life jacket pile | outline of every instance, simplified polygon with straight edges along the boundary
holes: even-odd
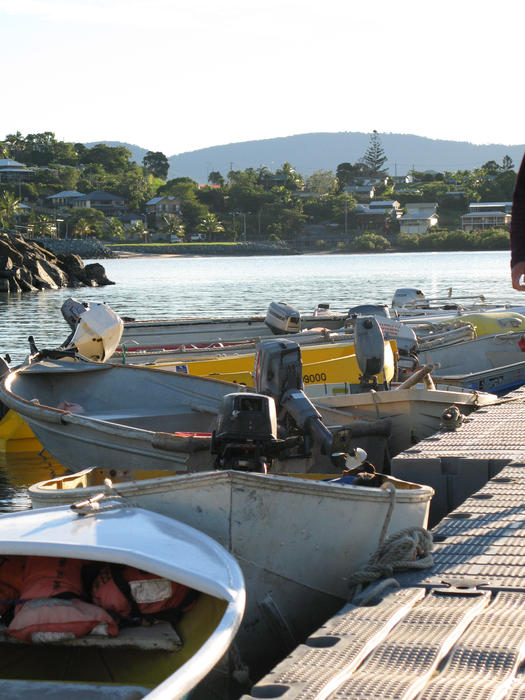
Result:
[[[0,557],[0,617],[9,635],[23,642],[38,642],[61,641],[90,634],[116,636],[120,626],[134,624],[150,624],[159,618],[175,623],[184,611],[191,608],[198,593],[186,587],[131,567],[102,564],[75,559],[51,557]]]
[[[93,582],[92,591],[92,601],[107,610],[119,620],[120,624],[147,624],[159,619],[176,622],[184,612],[192,607],[196,599],[196,592],[192,589],[133,567],[112,564],[103,566]]]

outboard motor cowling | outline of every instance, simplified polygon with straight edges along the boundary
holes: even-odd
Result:
[[[416,306],[420,308],[428,308],[429,304],[425,299],[424,293],[420,290],[413,288],[400,288],[395,291],[392,301],[392,307]]]
[[[372,316],[358,317],[355,322],[354,330],[355,340],[354,340],[356,356],[359,367],[362,373],[361,384],[373,388],[377,382],[375,375],[383,372],[385,361],[385,343],[383,334],[376,318]]]
[[[286,339],[281,340],[268,340],[260,342],[257,346],[255,360],[255,377],[254,382],[256,391],[273,397],[278,407],[285,392],[292,389],[303,390],[301,351],[300,346],[296,342]]]
[[[72,329],[72,333],[60,347],[64,350],[76,350],[85,357],[93,361],[105,361],[114,353],[120,341],[124,326],[122,319],[106,304],[98,302],[80,302],[69,297],[62,305],[61,310],[63,316]]]
[[[211,453],[216,455],[215,468],[266,473],[279,444],[277,437],[277,421],[275,403],[272,397],[248,392],[238,392],[224,396],[217,420],[216,427],[212,434]]]
[[[301,331],[301,315],[299,311],[285,302],[271,302],[268,308],[265,320],[266,325],[270,328],[273,333],[277,335],[296,333]]]
[[[364,304],[355,306],[349,309],[348,316],[351,317],[354,315],[361,316],[380,316],[390,318],[390,311],[387,305],[379,304]]]

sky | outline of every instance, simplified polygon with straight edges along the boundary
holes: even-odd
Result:
[[[523,56],[525,5],[521,0],[440,0],[434,3],[427,0],[199,0],[0,0],[0,141],[9,133],[53,132],[58,140],[76,142],[119,141],[171,155],[217,145],[315,132],[400,133],[483,144],[525,144]]]

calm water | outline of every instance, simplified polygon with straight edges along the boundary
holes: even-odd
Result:
[[[525,296],[510,287],[509,256],[507,252],[413,253],[407,254],[217,258],[132,258],[102,261],[108,277],[115,282],[114,286],[90,289],[64,289],[19,295],[0,295],[0,354],[10,353],[13,364],[23,361],[28,352],[28,335],[34,335],[38,347],[56,347],[70,332],[60,312],[62,301],[69,296],[82,300],[107,302],[119,315],[140,318],[248,314],[264,314],[270,301],[286,301],[302,311],[312,311],[319,302],[329,302],[332,309],[343,310],[363,302],[390,303],[394,291],[399,287],[418,287],[429,297],[443,295],[452,286],[454,296],[484,294],[488,302],[525,303]],[[44,456],[34,456],[30,459],[0,461],[0,509],[26,508],[28,504],[25,486],[60,472],[60,468]]]

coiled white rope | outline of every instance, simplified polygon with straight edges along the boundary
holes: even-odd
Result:
[[[394,570],[411,569],[421,569],[433,567],[434,561],[431,553],[433,545],[432,534],[424,528],[418,527],[411,527],[402,530],[384,540],[365,566],[349,576],[348,581],[350,587],[355,589],[350,591],[350,601],[362,591],[363,585],[382,578],[392,578]]]

